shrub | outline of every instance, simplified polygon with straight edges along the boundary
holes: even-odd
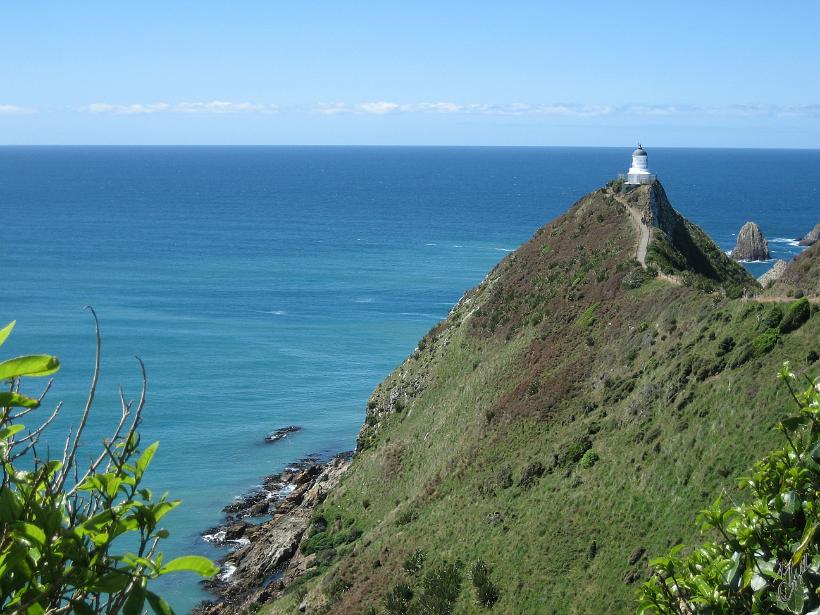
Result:
[[[802,298],[790,304],[779,326],[780,333],[788,333],[797,329],[805,323],[811,317],[811,307],[807,298]]]
[[[96,325],[96,364],[86,404],[76,431],[68,436],[60,461],[49,458],[48,449],[36,449],[40,436],[62,409],[60,404],[40,426],[28,430],[18,421],[39,407],[45,392],[36,399],[20,393],[22,378],[48,376],[60,370],[58,358],[46,354],[20,357],[0,362],[0,382],[10,385],[0,393],[0,461],[3,467],[0,500],[0,609],[4,613],[141,613],[149,606],[155,613],[172,613],[170,606],[147,586],[161,575],[187,570],[209,577],[219,571],[207,558],[187,555],[165,562],[156,547],[169,533],[159,525],[164,515],[179,505],[179,501],[153,498],[151,491],[142,487],[144,475],[158,447],[157,441],[142,450],[137,429],[142,418],[147,380],[142,362],[143,389],[137,404],[122,399],[120,422],[86,467],[78,461],[81,437],[90,417],[100,366],[100,333],[96,316],[91,309]],[[0,331],[0,346],[14,327],[14,321]]]
[[[527,488],[531,486],[544,474],[545,470],[544,466],[540,463],[536,462],[529,465],[525,468],[519,481],[519,486]]]
[[[330,583],[327,588],[326,594],[333,602],[352,587],[352,583],[348,580],[342,577],[335,577]]]
[[[400,513],[397,519],[397,525],[406,525],[414,521],[418,517],[418,513],[414,510],[410,508],[407,508]]]
[[[599,459],[599,455],[592,450],[588,450],[581,459],[580,463],[581,467],[587,469],[593,467]]]
[[[735,348],[735,342],[732,336],[727,336],[721,340],[718,346],[718,351],[716,352],[716,356],[720,357],[730,352]]]
[[[327,512],[314,514],[313,523],[307,538],[301,542],[300,551],[305,554],[329,552],[345,544],[351,543],[359,539],[363,532],[356,524],[353,518],[346,518],[337,512],[334,517],[329,517],[335,524],[330,524],[325,517]]]
[[[738,349],[729,365],[730,368],[735,369],[741,366],[750,360],[755,354],[755,349],[751,343],[746,343]]]
[[[641,266],[630,271],[623,279],[621,283],[624,288],[631,289],[636,289],[655,278],[657,275],[657,269],[651,268],[644,270]]]
[[[595,322],[594,314],[599,305],[598,303],[594,303],[588,307],[580,314],[575,323],[579,328],[588,327],[592,326]]]
[[[796,378],[786,362],[779,375],[797,405],[797,412],[777,425],[787,442],[755,465],[749,477],[743,479],[740,484],[751,492],[751,502],[723,508],[720,498],[697,517],[702,530],[714,532],[719,538],[704,544],[686,556],[681,556],[682,544],[675,547],[665,556],[652,560],[653,576],[639,590],[639,613],[650,612],[658,615],[692,613],[815,613],[820,607],[820,576],[816,572],[820,549],[816,536],[820,521],[820,420],[820,392],[817,379],[801,392],[795,389]]]
[[[476,601],[480,606],[491,607],[497,602],[500,596],[499,589],[492,582],[490,578],[491,570],[483,560],[477,560],[473,565],[471,569],[471,578],[476,594]]]
[[[419,598],[419,611],[426,614],[449,615],[452,611],[461,591],[462,579],[461,562],[441,564],[427,573],[422,581],[422,592]]]
[[[771,351],[775,346],[779,340],[779,335],[777,329],[769,329],[759,335],[753,340],[752,345],[754,355],[759,357]]]
[[[410,610],[412,607],[413,591],[409,585],[405,583],[397,583],[388,591],[383,600],[384,608],[388,615],[409,615],[415,611]]]
[[[426,557],[424,552],[420,549],[417,549],[406,556],[403,565],[404,570],[409,574],[414,575],[421,571]]]
[[[583,456],[592,446],[591,440],[586,435],[578,438],[569,445],[560,457],[558,465],[565,466],[578,462]]]
[[[778,305],[774,305],[767,313],[760,323],[761,328],[764,329],[777,328],[779,325],[783,317],[783,309]]]

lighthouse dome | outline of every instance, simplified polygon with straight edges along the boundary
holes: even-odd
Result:
[[[639,142],[638,147],[632,153],[632,163],[626,175],[626,184],[634,185],[649,184],[655,181],[655,176],[648,170],[648,157],[647,153],[643,148]]]

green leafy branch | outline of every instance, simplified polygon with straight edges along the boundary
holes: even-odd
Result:
[[[43,434],[62,410],[61,402],[36,428],[27,431],[20,420],[39,408],[52,384],[50,380],[37,398],[21,393],[23,378],[51,376],[60,369],[60,361],[52,355],[27,355],[0,362],[0,382],[6,385],[0,393],[0,462],[3,471],[0,487],[0,608],[3,613],[58,614],[74,612],[84,615],[103,613],[141,614],[147,605],[156,613],[166,615],[174,612],[165,600],[148,588],[149,582],[165,574],[188,571],[210,578],[219,570],[205,557],[189,555],[166,562],[158,547],[169,532],[159,525],[163,517],[181,503],[164,495],[157,499],[141,482],[158,448],[158,441],[141,450],[138,430],[146,400],[147,380],[144,364],[138,359],[142,377],[142,389],[138,401],[128,401],[120,388],[121,416],[110,437],[103,442],[101,452],[82,468],[76,459],[82,436],[88,425],[99,377],[101,340],[98,318],[90,307],[95,324],[96,340],[95,366],[86,402],[76,430],[69,430],[60,459],[41,458],[37,447]],[[15,325],[15,321],[0,330],[0,346],[5,342]],[[120,551],[122,544],[133,548]]]

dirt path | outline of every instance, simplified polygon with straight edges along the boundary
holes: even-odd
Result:
[[[644,224],[639,213],[617,195],[612,195],[616,200],[623,205],[626,211],[629,215],[639,235],[638,245],[636,251],[636,258],[639,262],[644,269],[646,265],[645,261],[650,235],[650,230],[648,225]]]
[[[743,301],[749,301],[767,303],[775,302],[780,303],[790,303],[796,301],[796,297],[790,297],[786,295],[756,295],[749,297],[744,297]],[[810,303],[816,304],[820,304],[820,297],[816,296],[805,296]]]

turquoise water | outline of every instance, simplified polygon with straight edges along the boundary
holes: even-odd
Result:
[[[370,390],[414,348],[416,342],[466,290],[477,284],[495,263],[577,199],[627,168],[631,149],[545,148],[121,147],[0,147],[0,207],[5,223],[0,262],[6,291],[0,305],[0,320],[19,322],[2,355],[50,351],[64,362],[49,400],[66,400],[66,411],[52,433],[54,447],[68,424],[76,422],[93,367],[93,324],[83,305],[92,304],[100,315],[103,337],[103,366],[94,422],[84,438],[88,455],[118,417],[117,384],[136,397],[140,382],[135,353],[146,362],[150,389],[143,431],[145,441],[162,440],[149,482],[184,500],[183,506],[165,519],[172,534],[165,548],[170,556],[190,552],[219,556],[198,534],[221,520],[220,508],[263,478],[306,454],[352,450]],[[799,250],[789,242],[820,221],[820,151],[649,149],[649,165],[663,181],[673,205],[729,250],[739,227],[749,219],[759,222],[776,257],[789,257]],[[179,577],[161,588],[180,612],[204,597],[193,577]],[[304,430],[272,446],[262,441],[268,431],[293,423]],[[751,264],[757,275],[768,265]]]

